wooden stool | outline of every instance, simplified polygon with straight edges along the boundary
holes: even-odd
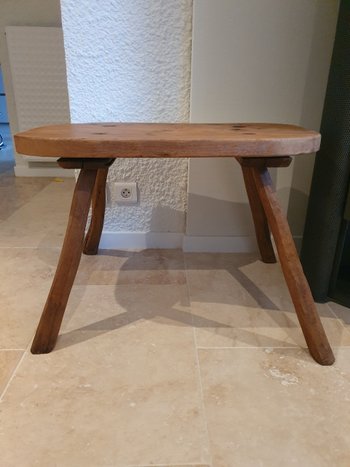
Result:
[[[306,279],[303,272],[289,227],[273,189],[268,167],[287,167],[291,161],[291,156],[316,152],[320,144],[320,134],[296,126],[277,124],[172,124],[102,123],[98,124],[71,124],[41,127],[14,135],[16,148],[19,153],[36,156],[59,157],[58,163],[62,168],[81,169],[74,192],[67,229],[57,269],[31,349],[32,353],[48,353],[54,348],[69,296],[82,254],[96,254],[103,226],[105,207],[105,190],[108,168],[116,158],[168,158],[233,157],[241,164],[262,261],[273,264],[276,260],[270,236],[270,228],[274,238],[283,272],[303,332],[311,355],[321,365],[331,365],[335,360],[318,314]],[[91,202],[92,206],[92,217],[89,229],[85,237],[85,229]]]

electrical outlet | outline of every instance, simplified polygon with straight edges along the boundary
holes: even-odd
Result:
[[[137,183],[135,182],[116,182],[114,186],[115,199],[118,204],[135,204],[138,202]]]

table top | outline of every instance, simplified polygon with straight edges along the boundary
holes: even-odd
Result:
[[[75,158],[117,158],[140,157],[163,158],[212,157],[256,157],[291,156],[310,153],[317,151],[320,145],[320,134],[314,131],[306,130],[299,126],[280,124],[253,123],[211,124],[177,124],[133,123],[97,123],[93,124],[68,124],[45,126],[19,133],[14,136],[17,153],[36,156]]]

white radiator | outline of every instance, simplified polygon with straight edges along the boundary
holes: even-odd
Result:
[[[19,132],[30,128],[44,125],[70,122],[66,72],[62,29],[53,27],[34,27],[10,26],[6,29],[6,36],[17,116]],[[54,159],[25,156],[27,161],[53,162]]]

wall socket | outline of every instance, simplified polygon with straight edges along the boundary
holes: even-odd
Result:
[[[118,182],[113,184],[113,197],[115,201],[119,204],[136,204],[138,201],[138,191],[136,182]]]

